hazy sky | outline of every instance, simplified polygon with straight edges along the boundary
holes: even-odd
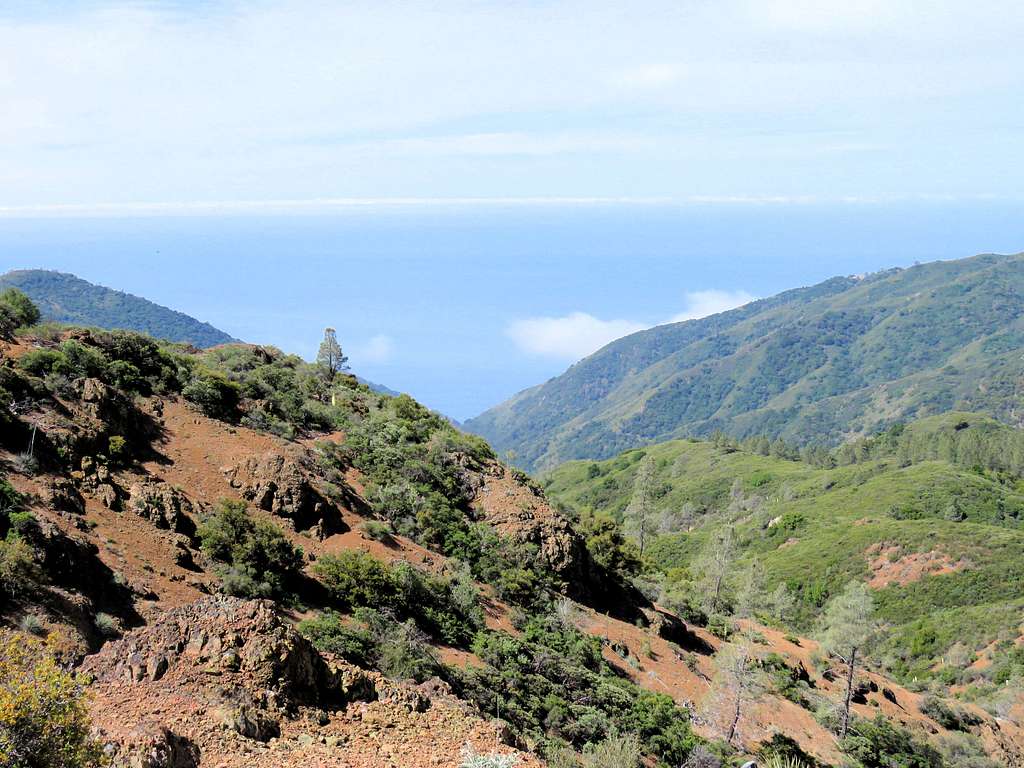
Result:
[[[397,197],[845,198],[1019,196],[1024,170],[1024,6],[1016,0],[716,0],[533,2],[387,2],[74,2],[0,3],[0,206],[183,203]]]
[[[358,371],[462,419],[557,372],[615,337],[658,323],[700,316],[830,276],[992,250],[1024,250],[1024,4],[1009,0],[771,0],[346,2],[275,0],[240,2],[64,2],[0,2],[0,269],[33,266],[65,269],[197,315],[246,340],[269,342],[310,357],[323,325],[336,325]]]

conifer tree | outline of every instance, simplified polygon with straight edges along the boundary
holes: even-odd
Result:
[[[337,340],[335,329],[328,326],[324,332],[324,337],[319,348],[317,359],[317,364],[324,379],[330,384],[338,373],[347,370],[348,357],[344,355],[341,347]]]
[[[865,650],[877,633],[877,625],[874,619],[874,608],[872,596],[865,584],[851,581],[826,607],[822,622],[820,641],[824,650],[839,659],[846,668],[846,682],[839,736],[843,740],[848,733],[856,667],[862,660]]]

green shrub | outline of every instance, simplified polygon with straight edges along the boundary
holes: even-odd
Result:
[[[369,608],[359,608],[352,620],[342,620],[337,614],[327,613],[300,623],[299,630],[320,650],[337,654],[358,665],[377,669],[387,676],[397,679],[412,679],[420,682],[441,673],[442,669],[425,635],[411,619],[401,622],[389,614]]]
[[[981,719],[972,713],[964,709],[952,706],[934,694],[928,694],[922,698],[919,708],[921,712],[934,720],[947,730],[968,731],[970,727],[980,724]]]
[[[122,463],[128,456],[128,447],[126,439],[119,435],[114,435],[109,437],[108,444],[108,458],[115,463]]]
[[[201,524],[197,532],[203,551],[210,557],[221,564],[222,590],[228,594],[244,597],[280,598],[286,596],[300,575],[304,564],[303,549],[291,544],[278,527],[267,521],[252,519],[244,502],[225,499],[220,501],[214,513]]]
[[[227,379],[223,374],[209,371],[198,371],[182,390],[182,396],[197,406],[204,415],[213,418],[232,421],[236,416],[240,398],[240,389],[239,385]]]
[[[28,297],[18,289],[9,288],[0,293],[0,337],[10,338],[14,331],[20,327],[33,325],[39,321],[40,313],[38,309]]]
[[[317,560],[312,568],[342,609],[351,610],[357,607],[396,608],[398,601],[397,588],[387,565],[362,550],[346,550],[334,555],[326,555]]]
[[[33,548],[20,536],[12,532],[8,532],[7,537],[0,541],[0,589],[7,596],[13,598],[31,591],[43,580],[43,574],[36,562]]]
[[[338,655],[359,666],[372,666],[378,650],[374,641],[365,627],[353,621],[347,622],[336,613],[328,612],[313,618],[302,621],[298,626],[300,633],[310,640],[317,649]]]
[[[937,768],[943,765],[942,757],[934,748],[913,738],[910,733],[891,722],[882,715],[878,715],[872,720],[856,720],[851,724],[850,733],[840,744],[842,751],[857,761],[859,768],[890,768],[895,765],[904,768]]]
[[[0,765],[22,768],[57,766],[64,768],[98,768],[103,762],[101,746],[90,737],[90,725],[84,699],[86,680],[61,668],[41,641],[11,632],[0,631]]]
[[[121,634],[121,628],[118,621],[111,615],[100,611],[94,618],[94,625],[100,635],[106,638],[114,638]]]
[[[390,526],[386,523],[379,521],[369,520],[360,525],[360,530],[369,538],[376,541],[385,542],[392,540],[392,531]]]
[[[420,628],[437,639],[453,645],[466,646],[484,622],[476,595],[466,574],[451,574],[446,577],[432,576],[405,562],[388,565],[360,550],[347,550],[320,558],[314,566],[314,571],[342,609],[349,610],[363,607],[390,611],[400,618],[411,618]]]
[[[61,353],[52,349],[31,349],[18,359],[18,366],[26,372],[35,376],[42,377],[52,372],[55,366],[65,359]]]

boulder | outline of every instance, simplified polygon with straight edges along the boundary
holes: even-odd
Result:
[[[181,491],[168,483],[148,478],[135,483],[130,489],[127,509],[153,523],[156,527],[182,533],[191,532],[192,526],[189,518],[194,512],[193,505],[187,496]]]
[[[164,726],[149,724],[138,725],[123,742],[108,742],[106,749],[110,768],[197,768],[200,763],[200,749],[188,739],[176,734]]]
[[[238,489],[242,497],[271,514],[289,520],[296,531],[312,530],[321,538],[347,530],[337,507],[310,482],[311,469],[304,464],[308,456],[297,460],[276,452],[269,452],[260,457],[251,457],[240,465],[225,469],[225,474],[232,486]]]

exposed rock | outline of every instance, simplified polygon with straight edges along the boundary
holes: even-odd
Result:
[[[656,608],[644,609],[640,610],[651,629],[659,636],[679,646],[685,650],[697,652],[706,655],[712,654],[715,650],[696,633],[689,629],[683,621],[677,617]]]
[[[281,734],[280,723],[255,707],[248,705],[241,705],[233,708],[219,710],[215,715],[223,726],[238,733],[243,737],[267,743],[271,738],[278,738]]]
[[[274,452],[269,452],[260,457],[252,457],[238,466],[226,468],[225,474],[232,486],[238,489],[243,497],[262,509],[275,515],[290,520],[296,531],[314,530],[320,538],[347,530],[335,505],[321,494],[309,480],[310,470],[296,460]]]
[[[202,680],[210,670],[234,673],[238,690],[246,691],[257,706],[288,711],[301,704],[330,702],[339,695],[336,677],[315,649],[288,624],[270,601],[248,601],[218,596],[206,598],[163,614],[157,623],[130,633],[121,640],[107,644],[101,652],[87,661],[85,669],[99,680],[157,681],[163,678]]]
[[[495,462],[483,472],[488,478],[474,498],[473,507],[503,536],[535,547],[539,556],[562,582],[567,595],[599,610],[632,621],[643,618],[639,608],[651,605],[635,588],[617,580],[593,562],[583,537],[566,518],[550,506],[541,489],[517,472]]]
[[[46,500],[47,504],[55,509],[80,515],[85,512],[85,503],[81,494],[71,480],[61,478],[54,481],[48,486]]]
[[[117,490],[115,486],[108,483],[97,485],[95,491],[96,495],[104,506],[112,510],[117,510],[120,505],[120,498]]]
[[[112,742],[108,744],[108,750],[111,768],[197,768],[200,763],[200,749],[189,740],[174,733],[164,726],[142,725],[131,732],[122,743]]]
[[[145,479],[134,484],[130,490],[127,508],[139,516],[149,520],[159,528],[185,533],[192,531],[188,518],[194,511],[192,503],[183,492],[167,483],[150,479]]]

